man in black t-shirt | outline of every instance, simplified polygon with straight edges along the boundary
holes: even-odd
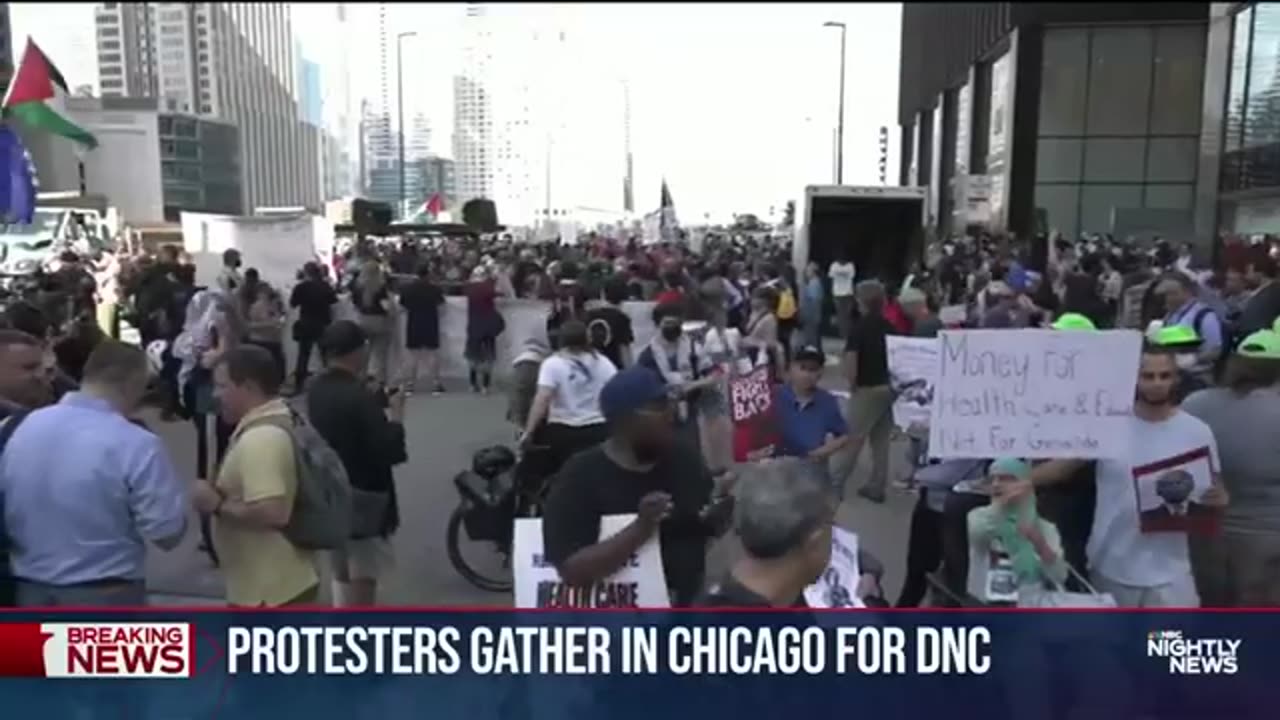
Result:
[[[884,502],[888,476],[889,448],[892,425],[892,392],[890,388],[887,358],[886,337],[893,333],[893,328],[883,314],[886,290],[878,280],[860,282],[854,291],[860,315],[852,323],[845,350],[845,367],[851,390],[848,421],[852,436],[849,473],[854,471],[864,444],[869,438],[872,451],[872,471],[870,479],[858,492],[861,497],[875,503]]]
[[[606,287],[604,293],[606,304],[588,311],[586,318],[589,339],[595,349],[610,359],[618,369],[623,369],[631,364],[631,346],[635,339],[630,318],[619,306],[626,299],[628,291],[625,281],[619,278],[610,281]]]
[[[291,291],[290,306],[298,309],[298,317],[293,328],[293,336],[298,345],[295,369],[295,391],[301,392],[308,377],[311,354],[320,337],[332,321],[333,306],[339,301],[335,289],[323,277],[321,266],[313,261],[306,264],[302,271],[303,280]]]
[[[666,579],[674,606],[688,606],[697,595],[703,581],[708,540],[723,531],[732,500],[730,495],[714,493],[714,481],[697,451],[675,440],[673,407],[662,379],[650,369],[636,366],[619,372],[601,389],[599,407],[610,426],[611,436],[601,445],[574,455],[560,470],[544,507],[543,531],[545,555],[566,583],[586,588],[617,572],[657,531]],[[634,514],[638,515],[623,531],[601,541],[600,526],[603,515]]]

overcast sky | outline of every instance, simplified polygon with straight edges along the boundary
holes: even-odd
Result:
[[[890,183],[896,177],[898,139],[896,124],[901,5],[897,3],[777,4],[578,4],[575,9],[603,64],[630,80],[632,96],[632,143],[635,160],[637,210],[644,212],[657,206],[661,178],[667,177],[681,219],[693,221],[710,212],[714,219],[733,212],[765,213],[800,195],[805,184],[832,182],[841,31],[822,27],[824,21],[840,21],[847,25],[845,183],[876,184],[879,127],[890,127]],[[420,33],[406,42],[406,105],[427,114],[435,127],[434,150],[450,155],[452,124],[452,78],[460,69],[459,29],[463,16],[462,4],[389,3],[397,28]],[[92,5],[13,3],[14,44],[19,54],[29,32],[54,56],[71,85],[97,82],[91,59]],[[376,4],[351,4],[353,47],[347,69],[355,90],[376,85]],[[305,53],[331,67],[332,34],[325,31],[323,16],[334,8],[332,3],[294,4],[295,29]]]

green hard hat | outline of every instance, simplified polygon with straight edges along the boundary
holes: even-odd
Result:
[[[1153,334],[1150,339],[1155,344],[1165,347],[1196,346],[1203,341],[1193,328],[1182,325],[1170,325],[1162,327]]]
[[[1065,313],[1055,320],[1051,327],[1058,330],[1093,331],[1097,329],[1094,323],[1087,317],[1078,313]]]

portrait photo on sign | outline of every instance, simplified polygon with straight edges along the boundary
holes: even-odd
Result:
[[[1201,501],[1205,493],[1211,486],[1213,473],[1209,447],[1204,447],[1132,469],[1137,508],[1142,532],[1172,532],[1211,533],[1217,530],[1221,512]]]

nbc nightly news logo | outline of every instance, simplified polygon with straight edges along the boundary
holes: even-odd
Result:
[[[1238,651],[1241,645],[1241,639],[1185,638],[1181,630],[1150,631],[1147,636],[1147,657],[1167,659],[1170,675],[1235,675],[1238,671]]]

